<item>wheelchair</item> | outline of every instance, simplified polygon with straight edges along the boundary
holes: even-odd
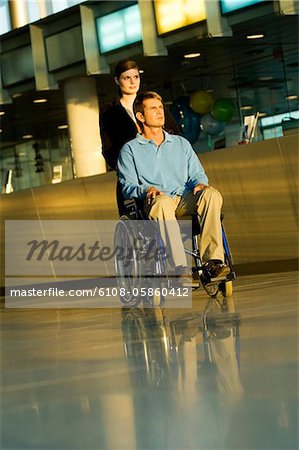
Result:
[[[114,235],[114,246],[129,250],[125,256],[120,257],[116,251],[114,262],[119,295],[122,303],[130,307],[136,307],[142,300],[150,306],[162,306],[165,302],[165,295],[163,295],[163,287],[170,289],[175,281],[170,274],[167,265],[167,255],[162,251],[157,253],[157,257],[147,261],[145,257],[153,241],[157,248],[164,249],[157,222],[151,221],[146,217],[143,206],[143,200],[135,199],[124,200],[125,214],[122,214],[116,225]],[[230,273],[226,277],[213,279],[207,277],[204,272],[199,250],[200,231],[197,216],[191,216],[192,224],[192,242],[190,250],[184,246],[186,255],[192,256],[192,273],[193,277],[192,290],[196,290],[202,287],[210,297],[216,297],[220,291],[224,298],[232,296],[233,288],[232,282],[236,277],[235,271],[223,223],[223,215],[221,215],[221,221],[224,252],[224,262],[230,267]],[[153,224],[149,232],[144,225],[149,222]],[[143,297],[140,293],[143,290],[147,294]]]

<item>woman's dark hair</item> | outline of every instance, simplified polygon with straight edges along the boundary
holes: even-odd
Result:
[[[135,61],[131,60],[126,60],[119,62],[116,66],[114,70],[114,78],[115,76],[118,80],[120,76],[123,72],[124,72],[131,69],[135,69],[138,71],[139,71],[139,67],[138,65]]]

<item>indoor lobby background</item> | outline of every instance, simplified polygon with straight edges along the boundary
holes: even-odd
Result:
[[[108,172],[101,151],[99,115],[117,96],[113,75],[115,64],[125,58],[135,59],[140,65],[142,88],[158,91],[180,125],[182,134],[190,140],[198,153],[213,186],[221,191],[225,200],[224,209],[235,264],[252,268],[258,263],[297,261],[297,245],[298,161],[298,1],[244,1],[240,3],[227,1],[169,0],[130,2],[61,2],[40,1],[1,2],[1,12],[6,11],[11,20],[6,22],[6,32],[1,37],[2,100],[1,113],[1,174],[3,186],[10,178],[14,193],[2,195],[1,217],[9,219],[116,219],[115,172]],[[254,135],[243,144],[244,122],[250,118],[257,119]],[[217,121],[213,116],[213,103],[224,102],[224,111]],[[38,11],[43,18],[36,20]]]
[[[1,320],[0,447],[6,450],[34,449],[55,450],[293,450],[298,447],[298,169],[298,0],[160,0],[150,1],[0,0],[1,33],[0,154],[1,185],[0,208]],[[65,225],[68,237],[84,238],[89,224],[96,231],[105,221],[118,220],[115,172],[107,170],[101,151],[99,115],[118,96],[112,74],[116,63],[127,58],[136,60],[140,66],[141,88],[159,91],[180,126],[182,134],[191,141],[209,177],[210,184],[220,190],[224,199],[224,223],[236,271],[232,295],[209,297],[202,287],[192,293],[192,308],[137,307],[128,309],[119,302],[115,308],[86,308],[78,296],[76,308],[49,307],[50,298],[34,298],[32,308],[21,307],[23,298],[4,298],[5,276],[13,278],[5,264],[5,222],[21,226],[10,242],[9,265],[14,271],[20,256],[18,245],[33,223],[46,239],[53,239],[52,223]],[[57,281],[55,262],[51,263],[50,283]],[[254,133],[246,135],[244,122],[252,126]]]
[[[253,142],[258,142],[292,133],[298,126],[298,22],[296,1],[250,1],[236,2],[212,0],[136,2],[128,1],[103,2],[67,0],[37,0],[29,1],[0,2],[1,14],[1,186],[5,184],[9,170],[12,170],[13,191],[105,172],[106,167],[101,156],[101,142],[98,129],[98,116],[117,96],[113,75],[114,64],[125,58],[135,59],[141,67],[142,89],[152,89],[158,91],[181,125],[184,134],[192,143],[198,153],[236,146],[242,139],[242,127],[245,117],[259,114]],[[186,111],[190,97],[199,91],[208,97],[202,101],[228,100],[234,111],[220,122],[192,111]]]

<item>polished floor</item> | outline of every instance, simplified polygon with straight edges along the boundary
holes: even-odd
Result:
[[[96,309],[41,310],[1,309],[1,449],[96,450],[137,450],[274,449],[294,450],[298,448],[298,272],[239,277],[235,282],[233,298],[223,301],[210,300],[202,290],[194,295],[192,309]]]

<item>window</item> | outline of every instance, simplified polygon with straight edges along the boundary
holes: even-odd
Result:
[[[102,53],[108,52],[116,49],[122,47],[141,41],[142,37],[141,26],[141,19],[138,5],[137,4],[96,19],[96,23],[98,34],[99,45]]]
[[[9,7],[8,0],[1,0],[0,3],[0,33],[1,35],[6,33],[11,30],[10,16],[9,11]]]

